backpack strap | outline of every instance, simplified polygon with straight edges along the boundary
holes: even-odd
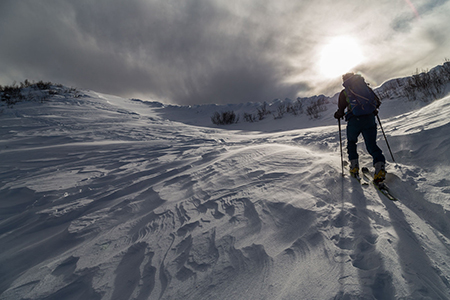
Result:
[[[350,99],[348,91],[351,93],[353,93],[349,88],[345,88],[344,91],[344,93],[346,97],[347,105],[347,110],[349,114],[352,110]]]
[[[343,92],[346,98],[346,99],[348,106],[350,105],[350,101],[349,97],[347,93],[347,89],[344,89]]]

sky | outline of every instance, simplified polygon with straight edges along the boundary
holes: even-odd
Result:
[[[392,78],[409,76],[418,71],[427,70],[450,59],[450,0],[444,0],[318,0],[314,1],[270,0],[76,0],[0,0],[0,85],[8,85],[26,80],[42,80],[119,96],[182,105],[213,103],[219,104],[270,101],[276,98],[305,97],[322,94],[330,97],[341,90],[341,73],[352,71],[361,73],[373,87]]]

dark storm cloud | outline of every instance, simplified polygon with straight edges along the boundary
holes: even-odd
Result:
[[[5,67],[12,72],[20,72],[25,75],[50,78],[55,81],[70,82],[79,86],[122,95],[141,94],[180,103],[230,102],[259,101],[286,95],[286,89],[294,95],[298,89],[280,83],[280,74],[283,70],[282,59],[267,58],[266,54],[277,50],[277,32],[263,26],[264,34],[257,28],[261,25],[251,18],[239,18],[213,1],[202,0],[184,1],[107,1],[48,1],[38,2],[28,1],[15,5],[8,3],[11,8],[8,14],[2,13],[19,34],[1,55],[10,61]],[[266,15],[265,7],[256,5],[251,13]]]
[[[409,7],[403,2],[380,1],[375,4],[371,1],[295,1],[243,0],[239,1],[221,0],[131,0],[127,1],[109,0],[86,1],[52,0],[39,1],[25,0],[21,1],[3,0],[0,4],[0,68],[0,84],[10,84],[14,80],[49,80],[73,86],[129,97],[139,97],[183,104],[261,101],[321,93],[333,94],[340,86],[339,80],[324,80],[317,72],[316,64],[321,45],[330,37],[344,34],[356,36],[366,43],[370,58],[364,70],[380,74],[380,78],[391,75],[382,73],[385,67],[401,69],[411,63],[400,52],[403,46],[397,44],[401,35],[403,40],[409,37],[408,46],[420,40],[427,44],[439,40],[445,45],[449,39],[438,32],[432,23],[426,22],[419,30]],[[429,2],[417,3],[420,11],[432,15],[437,6],[442,12],[441,19],[445,15],[446,1]],[[388,47],[398,47],[403,61],[387,51]],[[411,59],[426,56],[423,52],[417,51]],[[349,13],[353,18],[342,18]],[[443,21],[434,19],[436,24]]]

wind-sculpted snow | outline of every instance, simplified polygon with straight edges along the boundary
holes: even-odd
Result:
[[[173,108],[89,92],[82,97],[75,99],[56,98],[46,104],[21,103],[1,113],[0,172],[0,299],[388,299],[450,299],[450,202],[448,122],[448,98],[432,103],[427,113],[413,112],[387,120],[385,127],[398,164],[389,163],[387,183],[401,202],[391,202],[372,187],[364,187],[341,173],[338,132],[333,120],[311,121],[311,126],[293,130],[295,118],[282,122],[291,122],[285,131],[256,130],[254,123],[251,131],[244,130],[241,125],[227,128],[199,127],[165,119]],[[361,144],[361,164],[370,167],[370,159]],[[378,141],[389,158],[384,141]],[[431,152],[438,152],[440,157],[432,157]],[[269,129],[270,122],[260,124]],[[186,113],[198,114],[186,108]]]

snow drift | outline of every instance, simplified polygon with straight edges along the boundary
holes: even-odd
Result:
[[[0,299],[415,299],[449,299],[450,291],[450,163],[450,96],[410,112],[411,103],[401,99],[392,99],[383,104],[380,114],[397,162],[388,164],[387,183],[400,202],[391,202],[371,186],[365,187],[347,176],[341,177],[339,142],[333,103],[320,120],[311,120],[305,116],[286,118],[255,123],[242,123],[220,128],[209,124],[214,106],[176,107],[87,92],[79,97],[54,96],[48,103],[19,103],[1,113],[0,142]],[[360,143],[361,165],[371,168],[371,160]],[[389,154],[380,133],[379,143],[388,159]]]

